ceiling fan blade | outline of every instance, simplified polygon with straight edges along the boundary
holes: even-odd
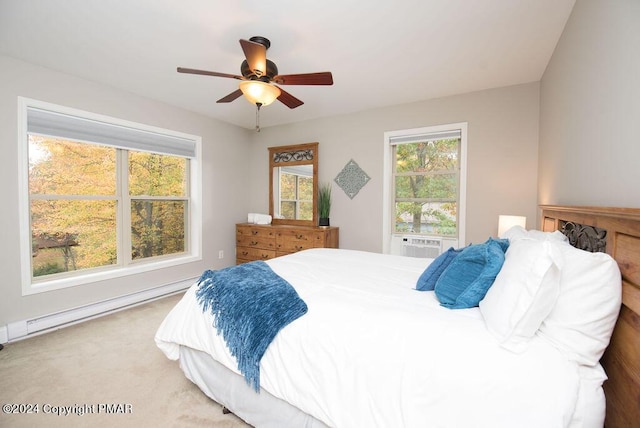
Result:
[[[242,94],[242,90],[238,89],[237,90],[233,92],[218,100],[217,103],[226,103],[231,102],[243,95]]]
[[[194,74],[211,76],[218,77],[228,78],[232,78],[240,80],[245,80],[242,76],[224,73],[220,73],[218,72],[201,70],[188,68],[178,67],[177,72],[181,73]]]
[[[248,40],[240,39],[240,43],[251,71],[258,77],[262,77],[266,72],[266,48],[264,45]]]
[[[280,96],[277,99],[291,109],[297,108],[298,107],[304,104],[305,103],[287,92],[279,88],[281,92]]]
[[[284,85],[333,85],[332,72],[319,72],[317,73],[296,74],[286,75],[278,75],[273,78],[273,82]]]

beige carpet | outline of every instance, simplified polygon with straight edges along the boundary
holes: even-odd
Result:
[[[167,359],[154,343],[154,335],[163,318],[182,296],[178,294],[113,314],[31,338],[7,344],[0,354],[0,405],[15,404],[38,405],[38,414],[0,414],[0,427],[195,427],[248,427],[245,423],[232,414],[224,415],[219,405],[204,395],[195,385],[185,378],[177,363]],[[105,414],[104,405],[122,404],[121,408],[111,407],[126,413]],[[71,415],[61,416],[46,412],[62,411],[62,406],[71,406]],[[92,404],[95,413],[80,414],[84,408],[91,409]]]

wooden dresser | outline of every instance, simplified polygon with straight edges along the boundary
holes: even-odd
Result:
[[[262,225],[243,223],[236,225],[236,264],[259,260],[265,260],[311,248],[338,248],[339,242],[339,227],[321,227],[278,225]]]

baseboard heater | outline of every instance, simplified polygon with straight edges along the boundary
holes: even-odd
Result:
[[[35,334],[39,334],[58,329],[139,305],[163,297],[183,291],[193,284],[197,277],[182,281],[153,288],[79,307],[31,319],[14,322],[7,325],[5,332],[0,331],[0,343],[3,343],[3,336],[7,336],[4,342],[22,339]]]

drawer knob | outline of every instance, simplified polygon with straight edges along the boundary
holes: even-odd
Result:
[[[258,234],[258,231],[257,230],[252,230],[251,232],[253,236],[254,234],[254,236]]]
[[[256,241],[251,241],[250,244],[251,246],[255,246],[259,243]]]
[[[304,238],[306,236],[303,234],[298,234],[297,233],[296,238],[300,240]]]

